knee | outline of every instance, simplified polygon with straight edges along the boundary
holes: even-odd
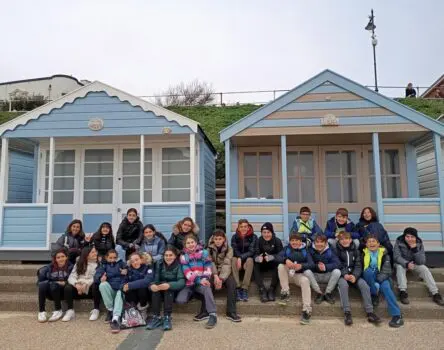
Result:
[[[278,267],[278,271],[281,272],[285,272],[285,265],[283,264],[279,264]]]
[[[401,265],[399,264],[395,264],[397,274],[398,273],[405,273],[406,269]]]
[[[43,282],[38,282],[38,285],[39,289],[44,289],[48,287],[49,283],[49,281],[41,281]]]
[[[349,288],[349,284],[348,283],[344,278],[340,278],[338,282],[338,285],[340,288],[347,289]]]
[[[309,279],[305,276],[301,276],[300,279],[300,283],[301,287],[310,287],[310,283]]]
[[[429,270],[426,265],[415,265],[415,269],[419,272],[417,273],[424,274],[429,272]]]
[[[310,270],[305,270],[303,273],[304,275],[308,277],[312,277],[314,276],[312,271]]]
[[[245,263],[247,267],[248,266],[253,266],[254,261],[253,260],[250,256],[249,258],[247,258]]]
[[[341,273],[339,269],[334,269],[332,272],[332,276],[336,278],[339,278],[341,275]]]

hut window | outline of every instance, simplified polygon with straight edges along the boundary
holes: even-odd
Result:
[[[401,182],[400,159],[399,154],[399,150],[395,149],[385,149],[380,152],[381,175],[383,198],[402,198]],[[373,152],[369,150],[369,158],[368,156],[369,163],[370,177],[371,199],[372,203],[376,201],[375,176],[374,167]]]
[[[83,200],[84,204],[111,204],[113,200],[113,185],[114,179],[113,174],[114,162],[114,149],[92,149],[90,150],[85,150],[84,175]]]
[[[355,151],[327,151],[325,157],[325,170],[327,182],[327,197],[329,203],[356,203],[358,194],[357,192],[356,153]]]
[[[61,150],[59,151],[55,151],[54,166],[53,200],[53,204],[74,204],[74,190],[75,168],[75,150]],[[45,202],[48,203],[48,193],[49,171],[49,150],[46,154],[45,181]]]
[[[139,203],[140,199],[140,149],[123,149],[122,178],[122,199],[123,203]],[[145,154],[144,169],[144,202],[152,202],[152,149],[145,149],[144,154]]]
[[[314,155],[312,151],[307,151],[295,152],[287,152],[287,167],[288,189],[288,201],[291,203],[315,203],[315,183],[314,160]]]
[[[183,148],[162,148],[162,202],[186,201],[190,201],[190,149],[185,147]]]
[[[273,187],[273,152],[245,152],[243,155],[243,172],[244,190],[245,198],[261,198],[272,199],[274,198]]]

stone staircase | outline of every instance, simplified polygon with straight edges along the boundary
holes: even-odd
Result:
[[[0,264],[0,312],[9,311],[18,311],[37,312],[37,300],[36,271],[42,265],[26,264]],[[301,307],[300,289],[293,285],[291,287],[291,301],[287,306],[283,307],[271,302],[265,303],[260,302],[256,286],[253,282],[250,288],[250,300],[246,302],[238,302],[238,314],[245,316],[277,316],[281,315],[290,316],[300,313]],[[413,277],[409,276],[408,292],[411,305],[400,305],[406,319],[444,319],[444,308],[433,303],[424,284]],[[342,317],[343,313],[340,305],[338,292],[336,295],[336,304],[332,305],[325,303],[318,305],[313,304],[313,317],[327,318],[332,317]],[[352,287],[350,295],[354,317],[366,317],[361,305],[360,293]],[[175,312],[193,314],[198,311],[199,305],[195,300],[186,305],[175,305]],[[225,291],[221,290],[215,293],[219,314],[224,314],[226,302]],[[444,268],[431,269],[441,291],[444,292]],[[75,301],[75,311],[85,312],[90,311],[92,304],[90,300]],[[384,319],[388,319],[384,301],[382,299],[377,311]],[[47,305],[47,311],[52,310],[53,303],[48,300]]]

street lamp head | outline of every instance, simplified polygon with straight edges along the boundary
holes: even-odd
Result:
[[[374,19],[373,17],[369,17],[370,19],[368,23],[365,28],[365,30],[369,31],[373,31],[377,28],[376,27],[374,23]]]

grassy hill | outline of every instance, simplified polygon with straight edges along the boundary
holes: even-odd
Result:
[[[215,147],[219,154],[217,164],[217,174],[218,178],[224,178],[224,150],[223,146],[219,141],[219,132],[236,121],[244,117],[259,108],[261,107],[257,105],[241,105],[237,106],[227,106],[223,107],[209,106],[177,107],[171,107],[170,109],[191,119],[195,120],[200,123],[203,129]],[[399,99],[398,101],[433,118],[437,118],[444,113],[444,100],[428,100],[419,98],[417,99]],[[0,112],[0,124],[1,124],[21,114],[22,113]]]

